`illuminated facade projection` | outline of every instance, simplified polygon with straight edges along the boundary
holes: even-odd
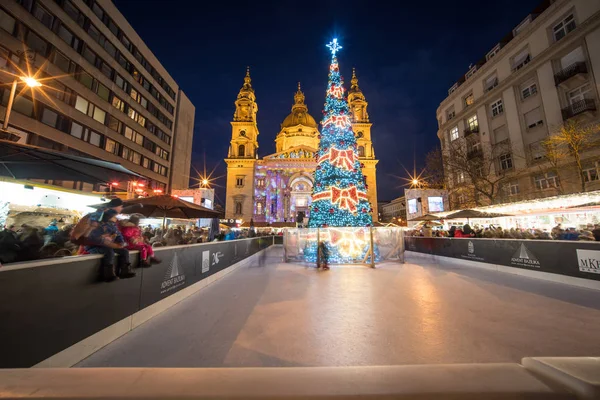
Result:
[[[275,138],[275,153],[258,158],[258,134],[257,118],[258,106],[248,69],[235,104],[236,108],[232,124],[232,134],[228,156],[225,160],[227,164],[227,181],[226,218],[233,218],[248,221],[252,218],[256,222],[295,222],[299,214],[310,218],[315,169],[318,163],[316,157],[320,140],[319,125],[309,113],[305,101],[305,96],[299,83],[290,114],[284,119],[280,131]],[[374,210],[373,217],[377,217],[376,170],[376,160],[371,140],[371,124],[367,112],[367,103],[363,94],[358,85],[358,79],[353,72],[348,99],[350,109],[347,121],[353,130],[356,142],[355,155],[362,168],[368,188],[364,193],[365,201]]]

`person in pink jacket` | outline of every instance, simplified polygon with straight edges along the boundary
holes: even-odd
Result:
[[[130,250],[140,250],[140,259],[144,267],[145,266],[150,266],[152,262],[157,263],[161,262],[154,254],[152,246],[145,241],[139,226],[139,217],[136,215],[131,215],[128,221],[123,222],[120,226],[121,233],[127,244],[126,248]]]

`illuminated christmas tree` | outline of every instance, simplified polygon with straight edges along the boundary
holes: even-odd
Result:
[[[367,189],[358,156],[356,140],[351,123],[351,115],[343,85],[343,79],[340,73],[336,53],[342,48],[334,38],[327,46],[331,50],[332,56],[323,115],[319,149],[316,154],[317,166],[315,172],[309,223],[309,227],[366,227],[372,225],[371,207],[367,198]]]

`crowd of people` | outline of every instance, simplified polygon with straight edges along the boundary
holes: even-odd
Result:
[[[504,228],[492,225],[484,227],[479,225],[472,227],[468,224],[463,225],[462,227],[452,226],[447,230],[443,229],[437,229],[428,224],[423,224],[421,227],[408,232],[408,236],[433,237],[470,238],[522,239],[556,240],[600,241],[600,224],[588,224],[580,229],[572,227],[564,228],[559,224],[550,230],[542,229]]]
[[[161,261],[154,255],[154,248],[170,246],[202,243],[211,240],[217,241],[232,240],[265,235],[265,233],[257,233],[253,230],[239,231],[227,230],[214,233],[211,238],[209,230],[196,227],[172,226],[167,229],[140,226],[140,214],[134,214],[125,219],[117,219],[123,208],[123,202],[119,199],[112,199],[105,207],[85,216],[76,224],[67,224],[59,227],[58,220],[52,220],[47,227],[24,225],[17,227],[13,225],[6,226],[0,233],[0,265],[10,263],[74,255],[95,254],[103,255],[102,275],[104,280],[111,281],[118,277],[125,278],[136,276],[129,260],[129,250],[136,250],[140,252],[141,266],[148,267]],[[117,254],[117,265],[113,265]]]

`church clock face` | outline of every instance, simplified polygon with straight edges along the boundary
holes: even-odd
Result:
[[[245,137],[246,137],[246,132],[245,130],[241,130],[240,132],[240,136]]]
[[[356,137],[358,138],[362,138],[364,135],[362,131],[361,131],[357,133]]]

